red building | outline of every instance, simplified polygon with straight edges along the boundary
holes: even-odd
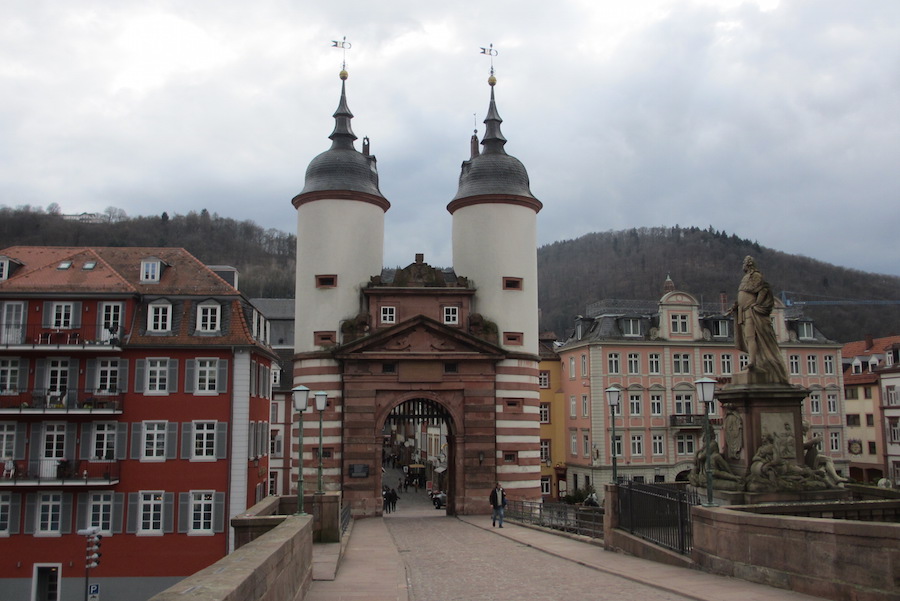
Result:
[[[101,565],[91,570],[91,581],[101,584],[105,598],[144,599],[227,554],[232,544],[228,520],[267,494],[269,401],[274,353],[268,345],[268,323],[229,281],[234,270],[213,271],[181,248],[143,248],[12,247],[0,251],[0,455],[5,469],[0,484],[0,563],[0,597],[12,599],[80,599],[85,577],[85,538],[76,531],[94,525],[103,533]]]

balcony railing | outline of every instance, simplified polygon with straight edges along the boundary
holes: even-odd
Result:
[[[114,484],[118,482],[120,477],[120,462],[116,460],[90,461],[84,460],[50,459],[32,460],[7,462],[4,466],[3,476],[0,480],[0,488],[11,485],[16,486],[45,485],[80,485],[87,486],[103,484]]]
[[[704,427],[706,419],[706,415],[694,414],[673,414],[669,416],[670,427],[687,428],[700,428]],[[723,419],[716,417],[709,417],[710,424],[717,426],[721,424]]]
[[[8,413],[12,410],[19,412],[43,412],[56,413],[79,412],[77,413],[91,412],[118,413],[123,411],[125,394],[117,390],[101,390],[93,389],[80,391],[76,390],[64,390],[58,391],[43,389],[34,389],[26,391],[8,390],[0,391],[0,411]]]
[[[48,346],[53,348],[61,346],[92,349],[98,346],[102,348],[118,347],[125,333],[122,327],[105,327],[101,324],[93,323],[83,323],[76,327],[66,328],[51,328],[34,325],[0,323],[0,347],[17,347],[21,346],[36,347]]]

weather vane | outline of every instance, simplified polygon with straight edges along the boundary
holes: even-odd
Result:
[[[492,42],[488,47],[481,47],[481,54],[491,56],[491,64],[490,73],[492,77],[494,73],[493,61],[493,57],[498,55],[498,51],[493,48]]]
[[[332,47],[341,48],[343,52],[342,70],[346,70],[346,51],[352,47],[351,43],[347,42],[345,35],[341,41],[333,40],[332,43]]]

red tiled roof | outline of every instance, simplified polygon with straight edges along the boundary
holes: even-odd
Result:
[[[872,343],[870,347],[868,340],[864,340],[851,342],[845,344],[842,349],[842,356],[845,358],[852,358],[864,356],[869,356],[873,354],[883,354],[894,344],[900,343],[900,336],[873,338]]]

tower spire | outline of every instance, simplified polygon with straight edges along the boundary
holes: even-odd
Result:
[[[493,153],[500,154],[506,154],[504,146],[507,141],[501,131],[500,124],[503,122],[499,115],[496,105],[494,90],[497,80],[494,74],[493,57],[498,55],[498,51],[493,48],[492,42],[488,47],[481,47],[481,53],[490,56],[491,61],[490,72],[488,83],[491,89],[491,93],[488,113],[484,122],[486,126],[485,135],[481,142],[484,147],[484,153],[489,154]]]
[[[343,52],[342,68],[339,74],[339,76],[342,81],[341,93],[339,105],[333,116],[335,119],[335,127],[332,133],[329,137],[333,142],[332,149],[354,149],[353,143],[357,138],[352,131],[350,120],[351,122],[353,115],[348,106],[346,96],[346,81],[348,77],[348,73],[346,69],[346,51],[352,47],[350,43],[346,41],[346,36],[344,36],[342,41],[332,40],[333,47],[341,48]]]

